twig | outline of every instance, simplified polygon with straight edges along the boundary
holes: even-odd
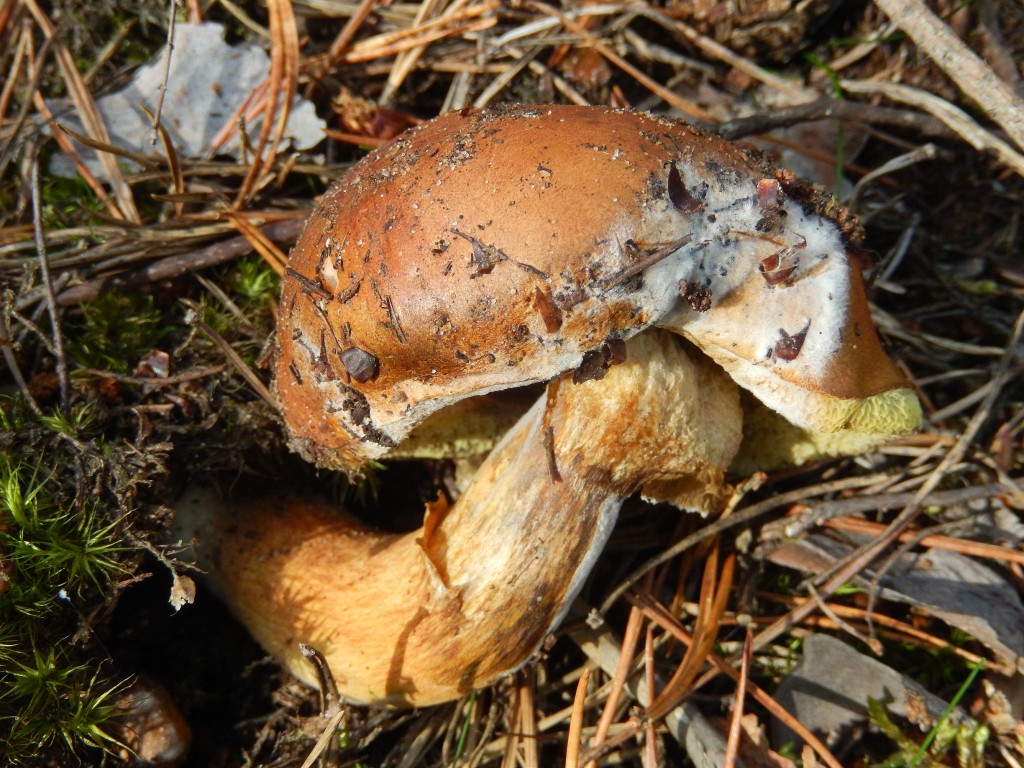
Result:
[[[727,747],[723,761],[724,768],[736,768],[741,736],[741,726],[752,655],[752,634],[749,626],[745,638],[739,680],[737,687],[734,706],[728,734]]]
[[[641,579],[649,570],[670,560],[708,538],[733,527],[741,525],[771,511],[790,504],[802,502],[820,493],[835,492],[866,486],[879,481],[879,475],[865,477],[855,477],[823,484],[815,487],[807,487],[774,496],[731,514],[728,518],[717,520],[704,526],[699,530],[687,536],[650,559],[628,575],[602,603],[598,611],[601,616],[605,615],[614,603]]]
[[[567,737],[565,768],[578,768],[587,689],[591,673],[589,668],[585,668],[578,682],[572,708],[572,715]]]
[[[874,125],[884,125],[913,132],[917,135],[933,138],[951,138],[956,135],[941,121],[929,115],[905,109],[885,107],[857,101],[837,99],[826,96],[810,102],[763,111],[750,116],[727,121],[712,127],[714,132],[726,139],[735,140],[751,135],[808,122],[831,119],[853,121]]]
[[[33,414],[41,419],[45,415],[34,398],[22,373],[12,348],[12,336],[7,324],[7,306],[0,310],[0,350],[9,371]],[[4,296],[5,304],[10,296]]]
[[[181,0],[169,0],[168,24],[167,35],[163,60],[163,70],[158,88],[157,101],[151,117],[151,130],[150,145],[155,147],[158,137],[163,105],[168,85],[171,60],[174,47],[174,42],[176,23],[176,12]]]
[[[966,96],[982,106],[992,119],[1003,128],[1020,149],[1024,149],[1024,103],[1005,82],[1000,79],[982,59],[969,49],[967,45],[920,0],[874,0],[894,23],[909,35],[920,49],[941,68]]]
[[[845,204],[851,209],[856,210],[860,198],[865,188],[877,179],[918,163],[934,159],[940,154],[937,148],[933,143],[927,143],[909,152],[899,155],[871,171],[858,180]]]
[[[104,292],[137,287],[175,278],[187,273],[222,264],[253,252],[253,243],[244,236],[239,236],[204,247],[160,259],[139,270],[110,277],[101,278],[69,288],[56,297],[59,306],[67,306],[94,299]],[[294,218],[267,224],[259,229],[265,238],[284,245],[292,244],[304,226],[303,218]]]
[[[321,652],[311,645],[306,643],[299,643],[299,649],[302,656],[310,661],[316,673],[320,700],[321,715],[327,715],[332,707],[338,706],[340,702],[340,695],[332,672],[326,659]]]
[[[200,319],[197,309],[190,301],[182,299],[181,303],[189,309],[186,315],[186,321],[200,330],[223,352],[229,361],[263,400],[274,409],[277,409],[277,400],[266,386],[224,338],[208,325]]]
[[[912,105],[924,110],[943,122],[977,150],[988,150],[994,152],[1006,165],[1024,177],[1024,156],[1008,144],[980,126],[967,113],[943,99],[920,89],[898,83],[880,82],[860,80],[840,80],[840,87],[846,92],[856,94],[881,95],[896,101]]]
[[[32,199],[33,224],[38,258],[40,266],[40,276],[45,292],[48,310],[51,319],[56,371],[60,389],[62,409],[67,413],[70,403],[70,382],[59,312],[50,269],[44,234],[41,209],[40,190],[37,156],[33,153],[30,170],[30,179]]]
[[[977,5],[978,21],[978,30],[980,34],[982,51],[985,60],[1000,79],[1007,83],[1019,98],[1024,98],[1024,78],[1020,73],[1017,57],[1000,28],[1003,24],[999,17],[1001,9],[999,3],[983,2]]]

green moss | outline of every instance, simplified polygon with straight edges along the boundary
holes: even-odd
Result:
[[[27,471],[9,456],[0,456],[0,677],[0,732],[6,735],[0,746],[6,764],[22,764],[41,754],[76,754],[84,748],[102,748],[115,742],[102,728],[115,711],[114,698],[120,686],[97,671],[96,666],[77,658],[81,651],[73,640],[79,619],[68,607],[92,590],[102,590],[113,576],[123,571],[117,558],[122,549],[116,534],[116,525],[104,521],[102,511],[88,502],[70,510],[61,507],[51,495],[50,483],[36,471]]]
[[[234,271],[230,278],[229,284],[232,289],[241,300],[240,304],[250,305],[254,309],[267,309],[277,298],[280,292],[280,278],[260,256],[251,256],[239,260],[234,266]]]
[[[988,726],[980,723],[969,717],[956,718],[952,716],[954,710],[971,686],[984,665],[980,662],[974,665],[949,703],[922,743],[906,735],[891,719],[883,704],[873,699],[868,699],[868,711],[870,720],[879,730],[896,744],[898,750],[882,762],[873,764],[873,768],[925,768],[954,765],[964,768],[982,768],[986,764],[985,753],[991,738],[991,732]]]
[[[42,220],[45,229],[60,229],[72,227],[93,226],[103,223],[102,215],[105,207],[85,180],[80,177],[64,178],[47,174],[42,183],[40,191]]]
[[[69,353],[80,366],[125,374],[131,373],[143,356],[152,351],[169,330],[151,296],[128,293],[112,293],[80,306],[81,314],[65,323],[66,346]]]

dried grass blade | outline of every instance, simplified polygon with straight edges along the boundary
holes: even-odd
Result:
[[[70,52],[57,36],[54,25],[34,0],[22,0],[47,39],[55,40],[54,49],[57,62],[71,98],[88,134],[94,139],[107,144],[111,143],[110,135],[94,100],[77,68]],[[114,213],[117,218],[137,223],[142,223],[132,193],[114,156],[100,151],[98,158],[103,167],[117,202]]]
[[[283,275],[287,262],[287,257],[270,238],[269,238],[245,216],[231,211],[225,215],[241,234],[261,256],[279,275]]]
[[[184,195],[185,187],[183,175],[176,151],[170,136],[163,124],[155,114],[143,107],[143,109],[152,122],[159,134],[167,159],[171,175],[174,195]],[[175,216],[180,218],[184,212],[184,202],[179,200],[174,202]]]
[[[565,768],[578,768],[584,719],[586,696],[591,673],[589,668],[585,668],[582,673],[577,685],[572,706],[572,714],[567,737]]]
[[[875,2],[898,27],[907,33],[921,51],[937,64],[971,101],[980,104],[985,111],[1011,138],[1019,148],[1024,149],[1024,103],[1007,83],[1000,79],[986,62],[971,50],[961,38],[920,0],[875,0]]]
[[[267,95],[259,136],[249,170],[240,188],[235,204],[236,209],[247,203],[273,164],[285,135],[287,122],[297,90],[299,51],[297,26],[293,8],[290,0],[268,0],[271,42],[271,70],[267,82]]]
[[[737,764],[741,734],[741,726],[752,655],[752,634],[748,626],[744,643],[739,680],[735,697],[735,703],[729,729],[726,752],[723,762],[724,768],[734,768]]]
[[[694,643],[689,646],[682,662],[669,682],[648,709],[649,718],[661,718],[675,707],[685,694],[707,658],[714,643],[731,586],[735,557],[731,554],[727,556],[720,577],[718,572],[718,547],[711,550],[706,564],[702,583],[698,616],[693,635]]]
[[[587,30],[578,22],[554,7],[536,0],[530,0],[524,6],[560,20],[564,27],[574,34],[579,35],[586,44],[596,50],[610,62],[623,71],[671,106],[694,118],[714,123],[714,117],[705,110],[666,88],[642,72],[620,56]]]
[[[152,158],[142,153],[131,151],[107,142],[101,141],[75,131],[66,125],[58,122],[53,124],[61,131],[66,134],[80,144],[99,153],[106,153],[129,160],[138,164],[149,170],[157,168]],[[147,114],[151,113],[143,107]]]
[[[53,130],[57,124],[42,95],[39,91],[35,90],[32,97],[33,103],[43,120],[51,126],[51,133],[60,150],[71,159],[80,177],[85,181],[97,198],[105,207],[112,218],[123,220],[124,216],[115,203],[108,194],[104,186],[88,167],[69,138],[61,130]]]
[[[636,647],[643,624],[642,619],[642,614],[639,608],[632,606],[630,612],[623,638],[618,662],[611,683],[609,694],[590,745],[591,750],[598,748],[606,739],[627,679],[629,675]],[[590,762],[586,768],[596,768],[596,763]]]
[[[993,151],[1003,162],[1017,173],[1024,176],[1024,156],[1007,143],[979,125],[965,112],[942,98],[918,88],[898,83],[863,80],[840,80],[840,87],[845,91],[852,94],[880,95],[895,101],[913,106],[923,110],[941,121],[978,151]]]

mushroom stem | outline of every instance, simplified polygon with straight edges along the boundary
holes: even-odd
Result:
[[[312,684],[314,675],[298,649],[298,642],[310,643],[326,656],[343,697],[366,704],[424,705],[445,701],[490,683],[525,663],[561,618],[607,540],[623,499],[635,491],[700,511],[714,510],[725,491],[724,472],[739,446],[742,419],[736,388],[722,371],[701,356],[690,356],[679,339],[653,332],[630,341],[627,361],[609,369],[602,379],[575,385],[564,379],[530,409],[492,452],[451,510],[442,502],[428,504],[424,528],[409,534],[390,534],[370,529],[320,500],[278,494],[249,502],[223,502],[209,489],[193,488],[178,502],[178,534],[199,539],[198,556],[218,591],[261,643],[302,679]]]

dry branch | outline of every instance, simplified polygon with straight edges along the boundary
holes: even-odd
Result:
[[[983,60],[969,49],[965,43],[920,0],[876,0],[876,4],[902,29],[912,38],[919,48],[931,58],[957,85],[964,94],[981,106],[990,117],[1005,130],[1019,148],[1024,149],[1024,103],[1005,82],[1001,80]]]

